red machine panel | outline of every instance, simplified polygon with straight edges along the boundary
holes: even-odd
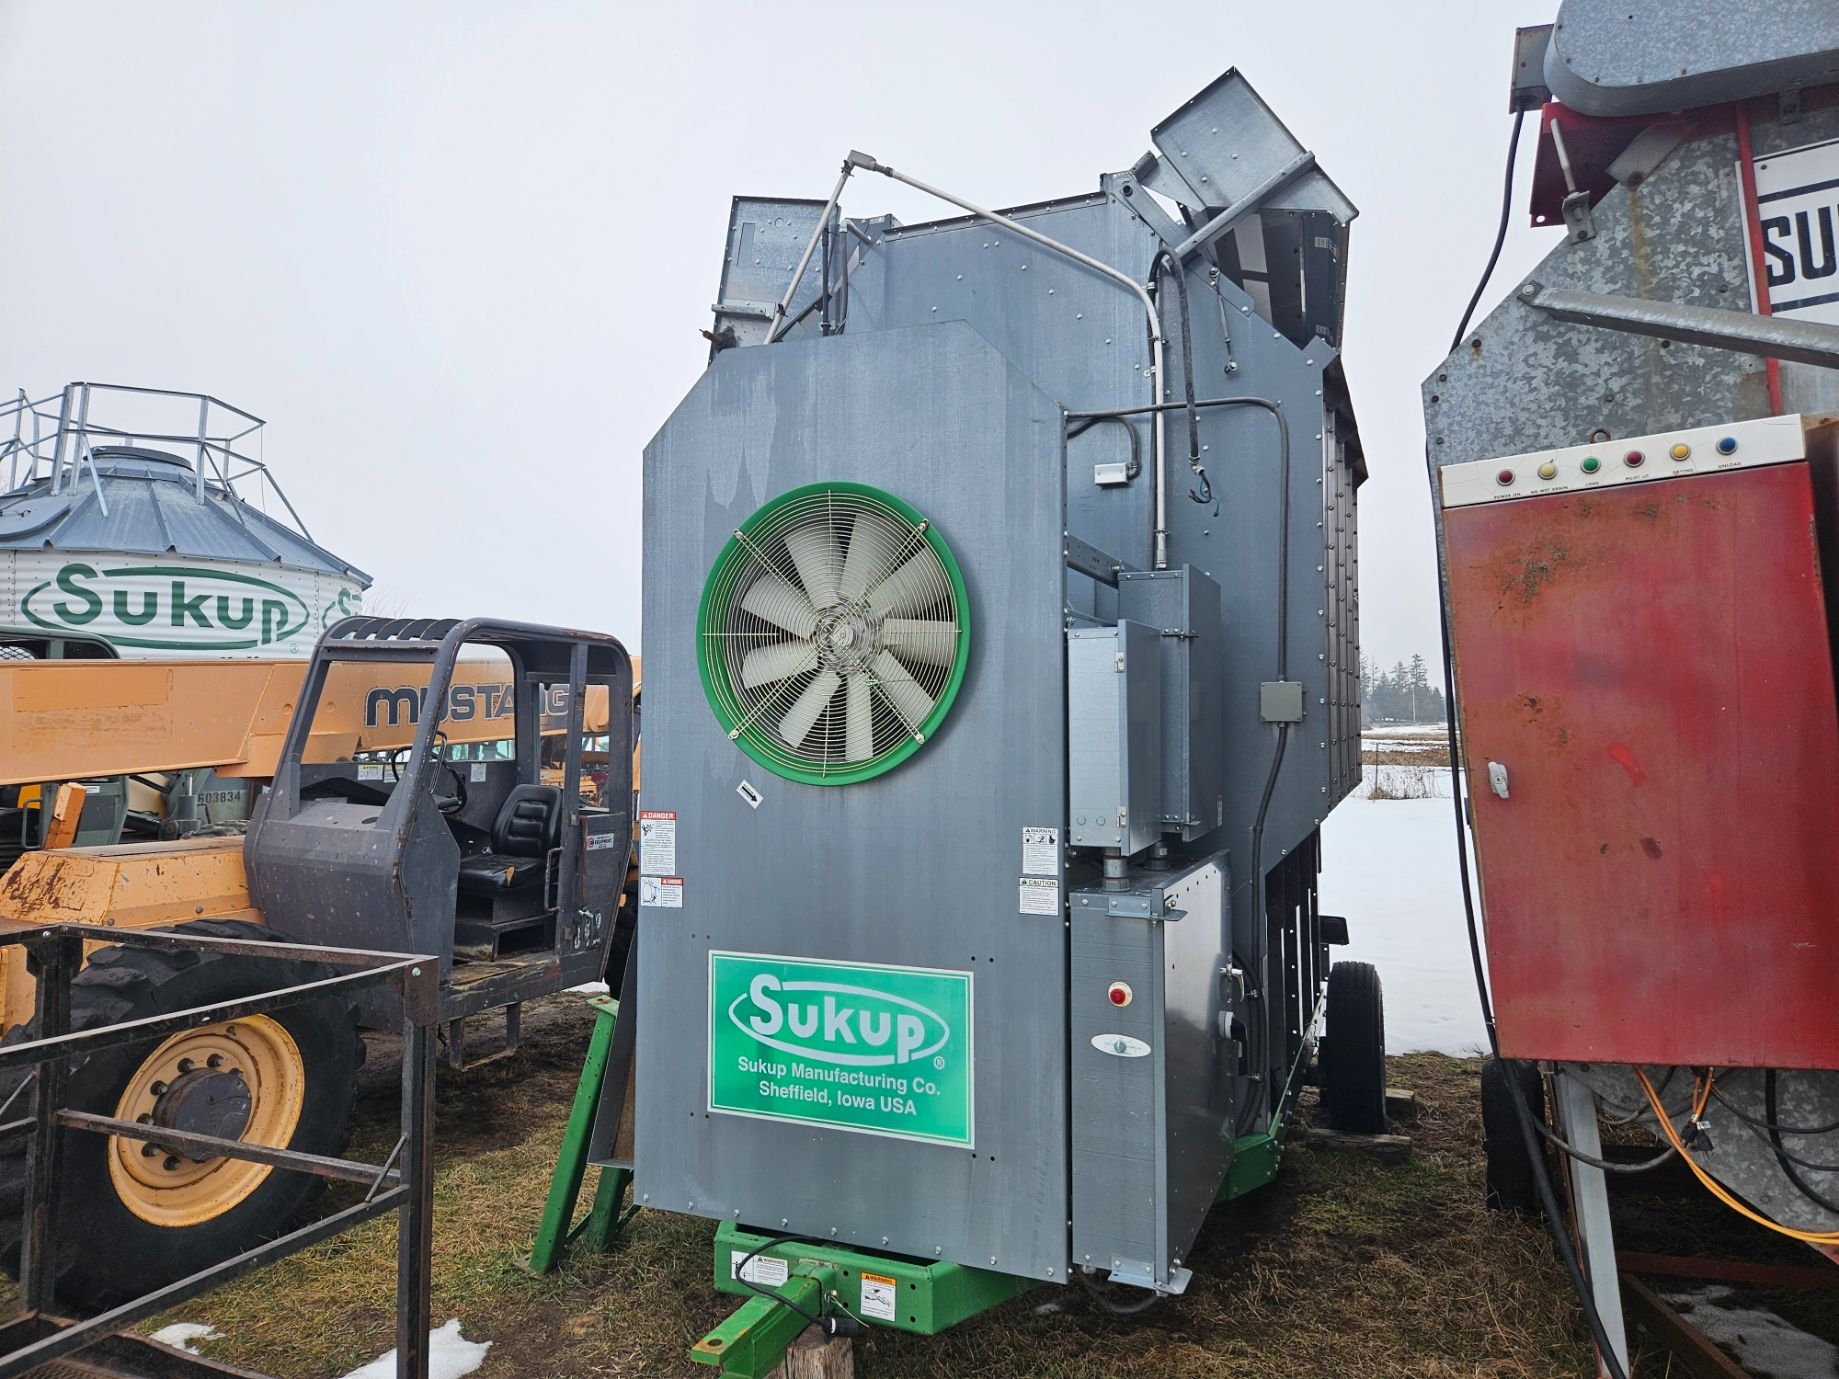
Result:
[[[1502,1054],[1514,1058],[1792,1068],[1839,1067],[1839,726],[1810,467],[1806,461],[1772,462],[1770,451],[1801,444],[1798,418],[1735,427],[1445,469],[1446,565],[1494,999]]]

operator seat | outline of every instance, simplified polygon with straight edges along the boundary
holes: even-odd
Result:
[[[524,784],[513,788],[498,812],[491,835],[491,851],[461,857],[459,868],[459,888],[463,894],[483,895],[541,885],[547,854],[558,846],[561,820],[561,789],[555,786]]]

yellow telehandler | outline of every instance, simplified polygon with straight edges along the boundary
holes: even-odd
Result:
[[[357,619],[335,623],[307,661],[0,660],[0,787],[33,794],[12,804],[29,837],[54,844],[76,840],[90,783],[208,777],[227,794],[248,786],[249,822],[224,822],[176,790],[165,797],[164,825],[186,836],[24,850],[0,878],[0,929],[73,922],[95,927],[97,939],[71,989],[73,1028],[152,1015],[266,989],[274,974],[237,957],[200,957],[109,945],[110,930],[157,927],[224,936],[439,955],[449,1062],[463,1062],[466,1018],[504,1008],[510,1048],[522,1001],[623,971],[629,941],[633,666],[620,642],[604,634],[488,620]],[[65,1090],[72,1106],[102,1115],[318,1154],[338,1154],[346,1139],[365,1027],[389,1027],[401,1017],[386,993],[358,1004],[318,1000],[73,1063]],[[158,1144],[89,1134],[70,1138],[59,1180],[58,1295],[71,1306],[97,1309],[219,1260],[281,1230],[319,1184],[308,1175],[232,1158],[197,1160]],[[11,1041],[29,1035],[35,984],[13,948],[0,948],[0,1028]],[[0,1265],[18,1269],[20,1142],[0,1142]]]

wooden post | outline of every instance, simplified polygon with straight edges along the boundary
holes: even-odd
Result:
[[[781,1363],[770,1372],[767,1379],[854,1379],[852,1339],[848,1337],[825,1339],[818,1327],[808,1327],[793,1341]]]

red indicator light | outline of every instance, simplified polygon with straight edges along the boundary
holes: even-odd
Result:
[[[1640,467],[1644,462],[1644,453],[1639,450],[1629,450],[1624,457],[1625,465],[1631,468]]]
[[[1503,469],[1497,473],[1497,483],[1503,486],[1511,485],[1514,481],[1515,475],[1513,470],[1509,469]]]
[[[1108,989],[1108,998],[1113,1005],[1120,1007],[1126,1006],[1132,1001],[1132,991],[1128,984],[1121,982],[1113,982]]]

